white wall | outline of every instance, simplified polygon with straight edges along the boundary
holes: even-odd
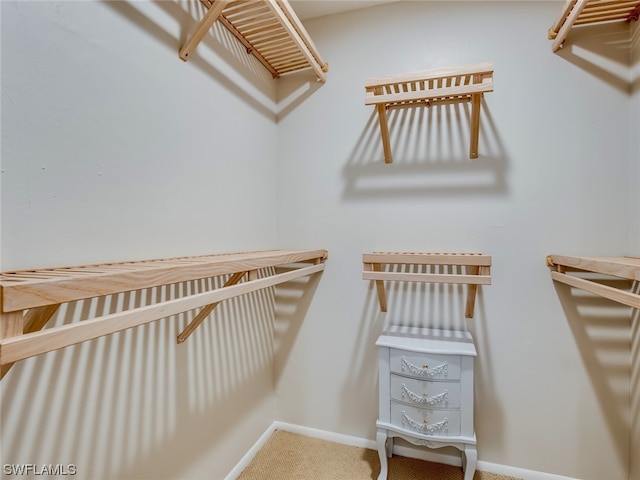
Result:
[[[626,313],[552,286],[544,260],[545,254],[623,252],[634,246],[633,212],[623,208],[634,193],[632,151],[626,53],[610,47],[624,32],[609,27],[595,41],[579,37],[559,55],[551,54],[546,32],[562,2],[406,2],[307,22],[312,37],[330,66],[328,83],[320,86],[302,74],[278,80],[279,118],[274,120],[276,83],[219,28],[186,65],[176,53],[201,13],[197,2],[2,2],[2,269],[278,247],[329,248],[330,258],[323,276],[278,290],[279,302],[268,292],[225,304],[186,344],[175,346],[175,335],[190,317],[186,315],[21,362],[1,381],[2,463],[76,463],[83,478],[222,478],[274,419],[372,439],[377,409],[376,336],[386,323],[397,322],[470,329],[477,341],[476,425],[481,460],[586,479],[627,479],[629,460],[629,358]],[[490,60],[496,62],[495,92],[487,94],[482,116],[479,160],[467,160],[468,110],[464,106],[398,113],[392,116],[393,165],[383,165],[376,119],[364,104],[364,81],[369,76]],[[463,320],[463,290],[454,287],[391,287],[388,314],[379,314],[372,287],[361,279],[361,253],[384,249],[416,251],[481,251],[494,256],[493,285],[481,289],[474,320]],[[59,323],[106,306],[89,302],[66,308],[55,321]]]
[[[640,135],[636,134],[640,131],[640,23],[636,22],[632,36],[632,99],[631,120],[633,136],[631,140],[636,142],[632,147],[632,163],[635,167],[636,186],[640,184]],[[640,452],[640,310],[635,310],[633,319],[632,332],[632,359],[631,382],[631,452]],[[634,188],[635,197],[631,202],[631,213],[635,221],[631,220],[631,225],[637,227],[632,235],[629,250],[631,254],[640,255],[640,205],[640,189]],[[640,480],[640,454],[631,454],[630,480]],[[636,289],[640,292],[640,283]]]
[[[199,2],[2,2],[2,270],[8,269],[275,248],[277,126],[275,120],[275,80],[250,56],[238,54],[239,44],[221,28],[203,42],[189,64],[179,60],[178,49],[203,13]],[[273,292],[264,292],[226,303],[181,346],[174,339],[192,313],[20,362],[0,383],[2,398],[1,464],[76,464],[79,478],[223,478],[273,420]],[[90,301],[64,308],[55,324],[110,306]],[[203,285],[192,284],[148,294],[172,296]],[[147,296],[119,296],[120,301],[146,302]]]
[[[279,116],[279,179],[277,236],[279,245],[313,244],[327,248],[331,255],[308,314],[292,342],[288,357],[277,372],[278,416],[282,421],[373,439],[377,414],[377,368],[374,341],[384,325],[392,322],[471,330],[480,353],[476,363],[476,427],[480,460],[583,479],[627,479],[629,464],[629,311],[553,285],[544,259],[548,253],[595,254],[628,251],[630,212],[626,207],[633,192],[629,117],[628,52],[616,47],[629,38],[624,26],[600,28],[596,37],[577,36],[560,54],[553,54],[546,34],[563,2],[402,2],[308,21],[308,29],[330,67],[328,83]],[[396,111],[391,114],[391,139],[395,162],[385,166],[375,112],[364,104],[364,82],[367,77],[487,61],[495,62],[495,91],[486,95],[481,121],[480,159],[467,159],[469,106]],[[388,314],[379,313],[373,286],[361,279],[361,253],[379,251],[479,251],[493,256],[493,285],[482,288],[473,320],[464,320],[464,293],[460,287],[391,285]],[[292,77],[280,85],[281,99],[301,88],[302,81]]]

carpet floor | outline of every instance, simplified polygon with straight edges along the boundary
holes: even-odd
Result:
[[[380,465],[377,451],[369,449],[342,445],[338,443],[312,438],[280,430],[276,430],[265,444],[239,476],[237,480],[376,480],[380,470]],[[389,469],[388,480],[463,480],[464,475],[460,467],[435,463],[394,455],[389,461]],[[473,480],[517,480],[512,477],[484,472],[476,471]]]

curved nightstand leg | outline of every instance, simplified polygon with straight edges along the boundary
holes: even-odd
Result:
[[[381,470],[377,480],[387,480],[388,467],[387,452],[387,447],[386,445],[388,441],[387,434],[386,430],[378,430],[377,435],[377,440],[378,452],[381,466]]]
[[[463,469],[465,473],[464,480],[472,480],[475,472],[477,460],[477,450],[475,445],[465,445],[464,454]]]
[[[394,438],[392,437],[388,437],[387,435],[386,446],[386,454],[388,458],[391,458],[393,453]]]

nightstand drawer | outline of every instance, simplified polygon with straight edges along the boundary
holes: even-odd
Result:
[[[460,398],[460,382],[434,381],[430,381],[405,377],[393,374],[390,377],[390,390],[392,399],[400,401],[423,408],[460,408],[461,403]]]
[[[455,436],[460,435],[460,410],[439,410],[420,408],[392,401],[391,404],[391,424],[413,433],[417,433],[425,435],[446,436]]]
[[[460,379],[460,356],[455,355],[439,355],[433,354],[412,352],[394,349],[390,349],[390,369],[392,373],[397,373],[418,378],[430,379],[434,380],[439,379]]]

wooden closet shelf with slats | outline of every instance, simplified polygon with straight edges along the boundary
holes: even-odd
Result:
[[[493,91],[493,63],[488,63],[477,64],[411,73],[370,78],[365,81],[365,105],[376,105],[385,159],[385,163],[393,163],[393,158],[390,144],[387,112],[388,108],[423,106],[429,107],[434,104],[472,101],[471,123],[470,158],[478,158],[478,145],[481,101],[484,93]]]
[[[551,270],[552,279],[570,286],[581,289],[625,305],[635,308],[640,308],[640,294],[636,288],[631,291],[627,291],[602,284],[592,280],[569,274],[577,272],[588,272],[631,280],[637,286],[640,281],[640,257],[586,257],[551,254],[547,256],[547,265]]]
[[[567,0],[564,6],[560,16],[548,32],[548,38],[553,41],[552,48],[554,52],[562,47],[568,35],[572,28],[581,26],[617,22],[626,22],[637,21],[640,16],[640,0]]]
[[[282,75],[306,69],[312,69],[320,81],[324,82],[326,78],[325,74],[328,70],[328,65],[322,60],[314,43],[287,0],[201,0],[204,6],[208,9],[192,35],[180,50],[180,58],[187,61],[214,24],[218,20],[243,44],[249,54],[253,54],[276,79]]]
[[[477,289],[477,285],[490,285],[492,256],[474,253],[428,253],[406,252],[375,252],[363,254],[363,262],[364,266],[363,279],[375,281],[380,308],[382,312],[387,312],[387,302],[384,281],[402,281],[411,282],[468,284],[468,291],[465,312],[465,317],[473,318]],[[407,272],[407,266],[412,265],[420,266],[421,272]]]
[[[182,343],[221,301],[322,271],[327,257],[327,250],[290,251],[286,250],[263,251],[186,257],[17,271],[0,273],[0,297],[2,304],[0,315],[0,363],[3,377],[15,361],[23,359],[199,308],[199,313],[178,337],[178,343]],[[223,276],[229,275],[223,287],[170,300],[160,300],[155,303],[43,330],[45,325],[63,303],[197,280]],[[286,267],[283,271],[259,277],[257,271],[272,267]]]

